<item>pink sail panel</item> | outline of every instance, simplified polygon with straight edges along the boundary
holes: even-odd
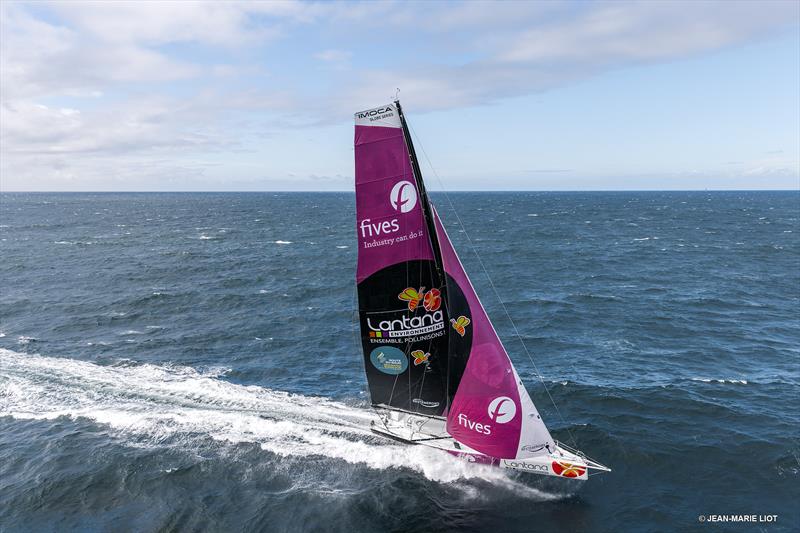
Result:
[[[409,157],[398,112],[393,103],[355,114],[355,167],[358,250],[357,279],[359,283],[374,273],[388,266],[411,260],[429,260],[434,258]]]
[[[543,454],[555,449],[551,438],[513,366],[461,263],[437,214],[435,220],[444,266],[452,281],[456,282],[466,298],[471,316],[451,317],[451,335],[462,335],[465,328],[472,328],[472,346],[468,356],[467,364],[447,416],[447,431],[458,441],[476,450],[492,457],[508,459],[528,457]]]

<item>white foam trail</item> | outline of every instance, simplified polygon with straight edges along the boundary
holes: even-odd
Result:
[[[171,437],[199,438],[206,437],[229,443],[258,443],[265,450],[281,456],[321,456],[364,465],[374,469],[407,468],[421,473],[432,481],[447,482],[476,478],[536,499],[557,499],[566,494],[550,494],[524,485],[509,478],[499,469],[470,464],[439,451],[421,446],[400,445],[373,435],[368,427],[373,416],[370,411],[323,398],[295,395],[256,386],[244,386],[217,379],[228,370],[218,368],[201,371],[188,367],[168,365],[133,364],[124,361],[114,366],[103,366],[83,361],[26,354],[0,348],[0,415],[21,419],[45,420],[62,417],[87,419],[158,446]]]
[[[747,385],[748,381],[744,379],[726,379],[704,378],[691,378],[691,381],[695,381],[707,383],[711,383],[714,382],[719,383],[742,384]]]

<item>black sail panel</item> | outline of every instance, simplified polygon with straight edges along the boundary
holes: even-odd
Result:
[[[385,268],[373,274],[358,285],[362,342],[372,403],[429,415],[442,415],[447,403],[447,382],[446,365],[440,364],[448,357],[447,340],[448,315],[445,308],[430,289],[433,281],[431,260],[418,260],[399,263]],[[418,301],[415,297],[428,294],[429,305],[425,308],[425,295]],[[401,295],[410,297],[404,301]]]

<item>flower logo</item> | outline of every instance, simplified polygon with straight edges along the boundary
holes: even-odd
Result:
[[[426,311],[433,312],[439,309],[442,301],[441,294],[439,290],[434,288],[429,290],[424,296],[423,305]]]
[[[552,468],[555,474],[563,477],[572,478],[577,478],[583,476],[586,471],[585,467],[562,461],[552,461]]]

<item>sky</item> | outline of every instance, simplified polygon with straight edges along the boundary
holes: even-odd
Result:
[[[430,190],[583,190],[800,189],[800,1],[651,1],[641,2],[391,2],[0,2],[0,191],[228,191],[353,189],[353,113],[389,102],[399,93]]]

